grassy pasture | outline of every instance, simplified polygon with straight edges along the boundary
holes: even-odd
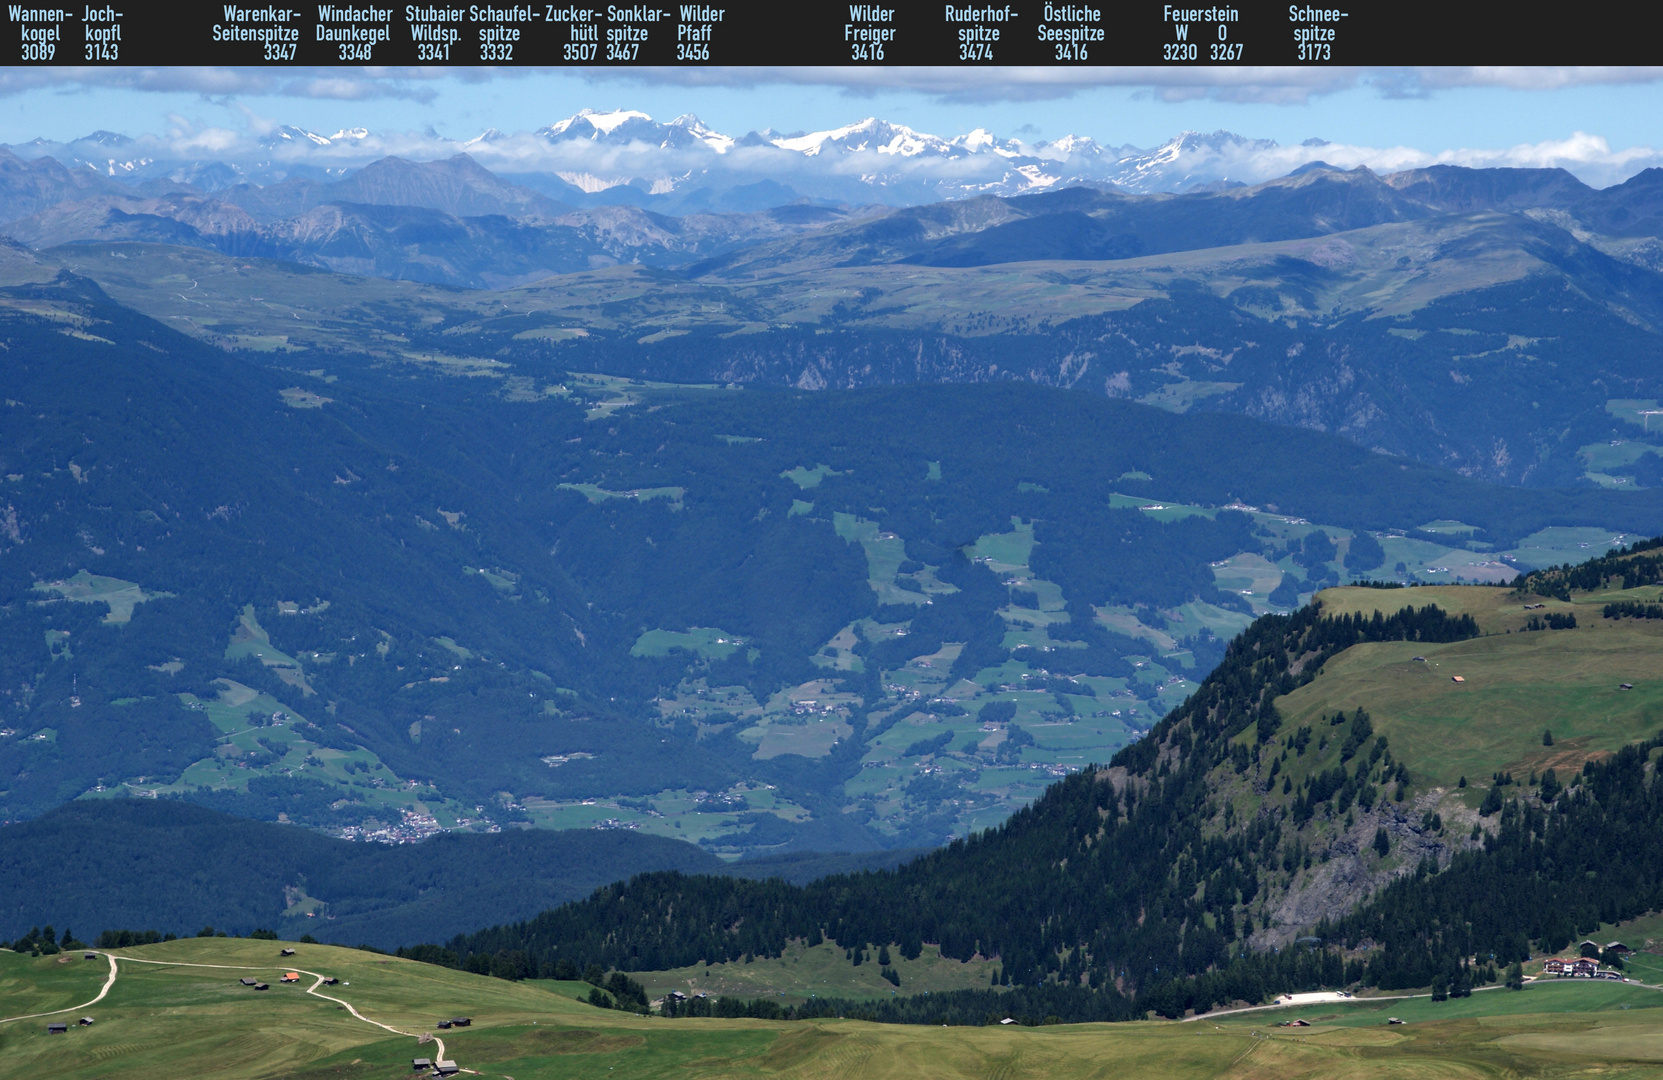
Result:
[[[705,658],[723,659],[736,651],[743,643],[737,636],[717,628],[694,627],[684,632],[656,629],[643,632],[631,649],[631,655],[638,657],[661,657],[669,655],[673,649],[683,649]]]
[[[1613,470],[1628,466],[1647,453],[1656,449],[1648,443],[1636,440],[1620,438],[1583,445],[1578,451],[1588,469],[1584,475],[1605,486],[1613,486],[1620,482],[1632,483],[1632,479],[1619,478],[1611,475]]]
[[[437,1044],[416,1041],[441,1017],[471,1015],[473,1027],[440,1032],[447,1056],[485,1076],[535,1080],[749,1077],[1051,1080],[1128,1075],[1155,1080],[1374,1078],[1442,1080],[1503,1076],[1635,1078],[1656,1076],[1663,1049],[1653,1005],[1663,994],[1620,985],[1539,984],[1521,993],[1486,991],[1459,1002],[1393,1001],[1210,1017],[1188,1023],[958,1028],[874,1025],[852,1021],[786,1022],[643,1018],[590,1007],[573,999],[588,987],[571,983],[511,983],[353,950],[301,944],[293,961],[277,962],[278,942],[192,939],[117,952],[130,958],[248,966],[234,970],[125,963],[106,1001],[64,1016],[94,1015],[96,1024],[49,1037],[45,1018],[0,1025],[0,1054],[9,1075],[63,1078],[210,1076],[231,1079],[378,1080],[409,1074],[413,1056],[436,1057]],[[0,1017],[90,999],[107,970],[104,963],[0,954]],[[355,1018],[332,1002],[271,978],[289,965],[342,979],[322,991],[352,1004],[363,1016],[410,1034],[395,1034]],[[796,960],[861,973],[824,945],[824,961]],[[245,972],[270,981],[271,991],[255,993],[236,982]],[[1311,1028],[1281,1029],[1272,1025],[1297,1014],[1314,1020]],[[1384,1026],[1386,1014],[1409,1020],[1403,1027]]]
[[[930,592],[954,591],[951,587],[943,585],[934,579],[933,574],[917,573],[910,575],[921,591],[902,589],[896,584],[900,567],[906,560],[904,539],[893,533],[883,531],[877,523],[842,512],[834,512],[833,523],[837,535],[847,542],[860,544],[868,562],[869,584],[882,604],[922,604]],[[818,474],[810,473],[815,483],[819,482]]]
[[[558,488],[580,492],[591,503],[601,503],[611,499],[633,499],[644,502],[662,498],[670,501],[674,509],[680,509],[685,492],[684,488],[676,487],[646,488],[620,492],[609,491],[593,484],[561,483]]]
[[[1396,1017],[1411,1025],[1442,1021],[1539,1015],[1562,1015],[1663,1009],[1663,991],[1614,981],[1549,978],[1528,983],[1522,993],[1494,988],[1482,990],[1469,997],[1434,1003],[1429,995],[1401,998],[1386,996],[1378,998],[1358,997],[1346,1002],[1324,1003],[1244,1012],[1217,1017],[1214,1023],[1262,1028],[1297,1018],[1328,1027],[1366,1027],[1386,1024],[1388,1017]],[[1652,1012],[1650,1020],[1656,1024],[1660,1015]]]
[[[43,1012],[72,1007],[95,996],[107,976],[108,966],[102,961],[87,962],[81,959],[79,953],[51,957],[31,958],[0,951],[0,1015],[9,1016]],[[0,1037],[7,1030],[0,1027]]]
[[[1283,567],[1256,553],[1242,553],[1224,560],[1212,567],[1216,584],[1219,588],[1247,596],[1250,602],[1255,602],[1255,610],[1266,610],[1268,595],[1280,585],[1284,571]]]
[[[249,656],[255,657],[278,678],[309,696],[316,693],[308,682],[299,661],[271,645],[268,634],[259,622],[253,604],[244,607],[224,654],[227,660],[237,660]]]
[[[1657,589],[1604,595],[1570,604],[1548,600],[1545,611],[1572,610],[1580,623],[1576,630],[1517,632],[1529,615],[1507,589],[1437,585],[1408,591],[1334,588],[1319,595],[1333,614],[1385,612],[1433,603],[1454,614],[1472,614],[1485,632],[1484,637],[1448,644],[1401,642],[1362,644],[1331,660],[1318,679],[1277,701],[1289,729],[1306,723],[1321,728],[1319,716],[1364,707],[1412,771],[1436,784],[1451,785],[1462,775],[1476,781],[1499,769],[1577,768],[1591,755],[1612,751],[1663,726],[1663,627],[1638,620],[1604,620],[1598,610],[1613,595],[1649,598]],[[1543,746],[1543,730],[1553,731],[1554,746]]]
[[[1618,939],[1633,949],[1652,948],[1663,950],[1663,912],[1656,912],[1619,924],[1604,924],[1594,933],[1586,936],[1601,943]],[[1663,956],[1659,956],[1659,962],[1663,962]]]
[[[767,759],[787,754],[798,755],[811,759],[822,757],[830,752],[835,742],[851,734],[852,728],[846,721],[836,715],[809,717],[805,723],[792,724],[779,722],[771,718],[739,733],[739,739],[756,743],[755,759]]]
[[[826,477],[838,475],[837,471],[822,463],[811,468],[804,466],[799,466],[780,474],[785,478],[792,480],[799,488],[805,490],[817,487]]]
[[[1137,399],[1142,403],[1180,413],[1187,412],[1196,402],[1235,391],[1242,383],[1218,382],[1183,379],[1177,382],[1166,384],[1158,390]]]
[[[1637,951],[1626,960],[1626,973],[1631,978],[1657,985],[1663,985],[1663,912],[1654,912],[1620,924],[1604,924],[1586,937],[1602,944],[1617,940]]]
[[[333,399],[319,395],[314,392],[298,387],[280,389],[279,394],[286,405],[293,408],[303,408],[307,409],[320,408],[327,404],[331,403]]]
[[[664,790],[645,800],[593,798],[562,800],[527,796],[523,802],[537,827],[555,829],[600,828],[630,828],[644,833],[695,842],[722,841],[730,838],[743,815],[756,812],[772,813],[788,821],[805,821],[810,812],[780,796],[775,787],[759,784],[737,784],[712,800],[708,791]],[[720,847],[712,853],[724,854]]]
[[[1656,399],[1611,399],[1606,402],[1606,412],[1616,418],[1646,430],[1650,430],[1650,423],[1663,419],[1657,415],[1659,404]]]
[[[81,603],[103,603],[109,609],[103,621],[109,624],[123,624],[129,622],[136,605],[145,601],[168,597],[174,594],[159,592],[146,592],[136,583],[105,576],[94,575],[83,569],[71,577],[61,581],[34,585],[35,591],[55,594],[65,600]]]
[[[1026,570],[1035,544],[1033,523],[1015,517],[1011,519],[1012,530],[1003,533],[987,534],[979,538],[967,551],[972,557],[988,560],[993,570],[1001,572],[1019,569]]]
[[[1194,516],[1214,517],[1218,513],[1215,509],[1143,497],[1112,493],[1107,497],[1111,508],[1141,510],[1155,520],[1167,523]]]
[[[1569,563],[1575,564],[1603,554],[1612,548],[1628,542],[1630,538],[1623,534],[1594,527],[1549,527],[1522,539],[1511,553],[1521,562],[1534,567],[1543,567]]]
[[[1177,629],[1184,635],[1197,634],[1202,627],[1210,629],[1217,638],[1228,640],[1252,623],[1252,618],[1237,611],[1196,600],[1180,606],[1171,613],[1180,625]]]
[[[219,730],[214,754],[189,765],[174,784],[128,784],[124,787],[168,794],[199,788],[232,788],[246,791],[252,777],[294,774],[340,786],[342,796],[384,808],[395,818],[403,809],[437,813],[448,820],[454,818],[461,807],[434,799],[431,787],[411,788],[368,749],[346,751],[318,746],[299,735],[292,723],[307,719],[277,699],[232,680],[222,679],[216,700],[204,700],[187,693],[180,696],[184,707],[199,711]],[[250,721],[250,713],[284,716],[284,721],[258,725]],[[250,768],[245,761],[263,755],[276,755],[266,764]],[[354,775],[361,770],[364,777],[378,777],[383,786],[373,786]]]

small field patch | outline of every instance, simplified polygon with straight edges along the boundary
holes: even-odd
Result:
[[[298,387],[291,387],[279,391],[281,397],[285,404],[292,408],[303,409],[318,409],[334,400]]]
[[[650,630],[640,635],[631,649],[631,657],[662,657],[670,655],[673,650],[682,649],[706,659],[725,659],[746,644],[738,636],[717,628],[694,627],[684,631],[674,631],[663,629]]]
[[[56,582],[34,585],[34,591],[54,594],[65,600],[82,603],[103,603],[109,610],[103,621],[109,624],[123,624],[129,622],[136,604],[152,600],[170,597],[174,594],[163,592],[146,592],[136,583],[94,574],[83,569],[70,578]]]
[[[601,503],[611,499],[632,499],[645,502],[657,499],[665,499],[672,503],[672,509],[680,509],[686,488],[678,487],[668,487],[633,489],[624,491],[611,491],[594,484],[561,483],[559,489],[576,491],[584,495],[590,503]]]
[[[837,471],[822,463],[811,468],[799,466],[779,474],[784,478],[790,479],[801,489],[805,490],[817,487],[826,477],[840,475]]]

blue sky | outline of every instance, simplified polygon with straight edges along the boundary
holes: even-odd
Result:
[[[1227,130],[1288,144],[1313,137],[1375,147],[1410,146],[1429,152],[1455,148],[1498,148],[1565,138],[1579,131],[1603,137],[1614,150],[1658,144],[1655,118],[1663,112],[1663,80],[1656,71],[1560,69],[1318,72],[1263,69],[1246,82],[1171,81],[1172,73],[1102,72],[1097,85],[1062,85],[1010,71],[859,72],[790,70],[695,72],[710,85],[683,85],[687,72],[646,73],[633,79],[602,71],[546,70],[503,74],[479,70],[378,73],[323,69],[294,76],[269,69],[166,69],[125,74],[10,71],[0,78],[0,142],[69,138],[100,127],[135,136],[184,121],[202,127],[238,128],[269,121],[328,131],[361,125],[379,131],[419,131],[430,126],[447,138],[466,139],[489,127],[527,131],[585,108],[637,108],[663,120],[688,110],[729,134],[768,127],[782,131],[833,127],[871,114],[947,137],[980,127],[1033,140],[1075,133],[1116,144],[1156,145],[1181,130]]]

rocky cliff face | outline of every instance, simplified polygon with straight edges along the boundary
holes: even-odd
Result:
[[[1480,844],[1470,838],[1472,827],[1482,821],[1476,812],[1459,803],[1446,788],[1435,788],[1403,804],[1382,802],[1369,811],[1357,814],[1351,827],[1336,834],[1320,852],[1313,854],[1311,865],[1296,872],[1279,888],[1273,888],[1265,906],[1268,919],[1249,939],[1254,948],[1283,947],[1325,920],[1334,921],[1353,910],[1358,903],[1402,875],[1413,873],[1422,859],[1434,859],[1440,867],[1447,866],[1452,855]],[[1382,860],[1372,848],[1376,831],[1384,827],[1390,842],[1390,856]],[[1443,827],[1440,833],[1421,823],[1424,814],[1439,813]]]

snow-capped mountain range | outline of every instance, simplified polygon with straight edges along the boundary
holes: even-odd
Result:
[[[584,111],[532,131],[506,133],[492,128],[464,141],[429,132],[374,132],[358,126],[326,134],[284,124],[253,132],[190,130],[134,137],[103,131],[65,142],[43,139],[4,148],[26,160],[50,157],[83,176],[189,186],[207,193],[243,184],[266,186],[289,180],[338,181],[376,160],[437,161],[465,154],[485,169],[566,205],[633,204],[670,212],[693,210],[755,210],[800,200],[849,205],[914,205],[984,194],[1010,196],[1081,184],[1109,186],[1135,194],[1174,193],[1258,183],[1316,163],[1387,172],[1442,163],[1475,166],[1563,166],[1594,187],[1616,183],[1660,161],[1647,149],[1613,151],[1602,139],[1578,133],[1561,142],[1491,151],[1448,151],[1433,155],[1407,148],[1376,149],[1310,140],[1293,147],[1227,132],[1185,132],[1155,148],[1109,144],[1079,133],[1031,143],[979,128],[948,139],[874,117],[823,131],[782,133],[766,129],[737,136],[717,131],[689,113],[663,123],[638,110]]]
[[[42,139],[5,148],[25,159],[54,158],[72,170],[132,181],[169,181],[209,192],[244,183],[267,185],[291,179],[338,180],[372,161],[389,156],[430,161],[466,153],[485,168],[566,203],[611,202],[747,209],[800,199],[855,204],[911,205],[979,194],[1013,195],[1081,183],[1111,185],[1136,193],[1173,192],[1279,176],[1312,157],[1302,152],[1287,154],[1276,143],[1221,133],[1185,133],[1156,149],[1106,145],[1081,134],[1030,144],[979,128],[948,139],[873,117],[829,130],[787,133],[764,130],[736,136],[716,131],[691,114],[661,122],[638,110],[584,111],[533,131],[509,134],[492,128],[468,140],[450,140],[433,133],[376,133],[360,127],[327,134],[284,124],[253,134],[204,139],[201,132],[135,138],[103,130],[67,142]]]

